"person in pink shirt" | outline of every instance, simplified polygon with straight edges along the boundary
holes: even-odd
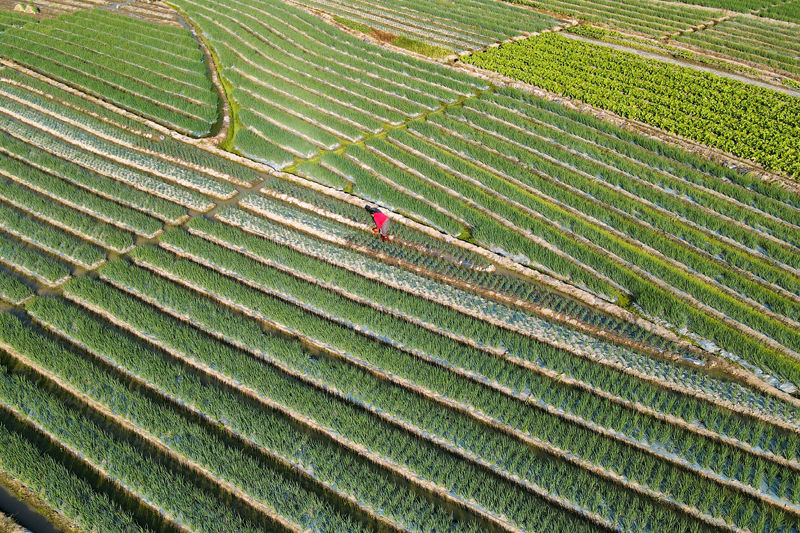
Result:
[[[390,223],[390,219],[383,213],[377,209],[365,204],[366,211],[372,216],[377,228],[373,228],[372,231],[380,234],[382,241],[389,241],[388,230]]]

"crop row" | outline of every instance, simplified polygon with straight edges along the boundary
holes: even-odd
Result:
[[[16,210],[0,203],[0,225],[4,231],[39,249],[43,250],[71,263],[87,269],[95,268],[106,260],[106,256],[100,248],[87,243],[60,229],[30,218]],[[35,272],[52,284],[57,284],[62,281],[64,274],[53,268],[51,261],[41,261],[37,259],[20,256],[19,264]]]
[[[236,52],[221,54],[224,63],[230,64],[235,62],[249,66],[260,78],[270,72],[278,77],[322,95],[336,94],[338,98],[348,103],[381,121],[393,124],[400,124],[406,116],[419,116],[426,110],[424,106],[384,90],[380,90],[364,83],[324,69],[309,61],[301,62],[289,54],[300,50],[292,50],[293,46],[287,43],[287,51],[277,48],[266,48],[260,39],[248,33],[239,32],[235,43],[224,42],[225,49]],[[235,34],[235,28],[218,27],[219,31],[215,31],[219,40],[232,38]],[[209,15],[200,15],[205,19],[211,15],[220,16],[214,12]],[[232,55],[240,58],[234,60]]]
[[[164,360],[159,354],[145,350],[127,337],[115,336],[109,339],[102,324],[75,308],[56,301],[40,300],[33,311],[36,318],[124,372],[144,382],[173,401],[164,403],[130,389],[125,382],[97,366],[16,325],[8,334],[12,346],[34,364],[55,375],[113,413],[120,413],[141,431],[152,436],[168,448],[194,462],[265,507],[273,509],[295,529],[322,524],[330,531],[344,530],[353,525],[353,517],[339,511],[322,497],[290,480],[298,472],[325,487],[329,493],[345,495],[360,507],[374,510],[407,530],[415,530],[418,524],[435,525],[443,531],[474,531],[474,525],[452,526],[449,514],[435,507],[432,502],[418,499],[400,483],[333,441],[304,433],[290,418],[271,409],[266,410],[243,397],[218,387],[208,387],[197,375],[189,374],[177,362]],[[226,441],[180,412],[176,404],[187,407],[210,422],[221,420],[240,441]],[[258,446],[258,454],[241,453],[240,447],[246,443]]]
[[[685,180],[619,156],[607,153],[592,143],[563,133],[545,122],[529,117],[528,113],[537,115],[537,109],[526,105],[518,99],[499,98],[490,103],[482,101],[469,102],[464,108],[465,114],[455,113],[456,118],[479,121],[478,126],[510,141],[549,155],[557,159],[561,156],[567,158],[566,163],[589,174],[603,172],[604,179],[615,179],[615,183],[631,194],[666,208],[680,216],[709,229],[711,233],[720,233],[753,249],[774,249],[776,244],[785,246],[800,243],[800,227],[792,223],[797,215],[797,210],[762,197],[754,192],[745,193],[730,186],[732,198],[693,184],[688,184]],[[771,253],[793,267],[791,258],[781,257],[780,250]],[[540,141],[545,139],[550,145],[548,150]],[[724,225],[717,221],[724,218],[729,223]],[[551,142],[556,142],[561,146],[553,147]],[[513,104],[516,108],[513,112],[509,109]],[[587,166],[582,160],[595,165]],[[735,197],[741,197],[746,203],[740,201]]]
[[[400,14],[388,12],[367,4],[344,3],[333,0],[314,0],[301,3],[312,8],[322,10],[333,15],[341,20],[347,20],[350,27],[361,25],[367,34],[374,29],[389,35],[403,35],[435,46],[444,49],[441,53],[482,48],[492,43],[492,39],[485,36],[476,36],[461,32],[457,33],[437,27],[427,22],[419,24],[412,18]]]
[[[26,28],[6,31],[0,39],[0,47],[8,57],[61,79],[120,105],[142,113],[146,116],[195,134],[206,133],[216,118],[216,92],[211,85],[201,89],[178,83],[173,79],[185,71],[164,65],[162,69],[166,76],[125,63],[132,55],[114,47],[108,40],[91,42],[77,35],[61,33],[57,35],[71,40],[64,40],[40,33],[36,25]],[[105,54],[114,50],[121,55],[122,62]],[[201,56],[196,62],[204,74],[205,67]],[[190,96],[195,93],[196,101],[188,100],[184,95]],[[40,31],[54,32],[55,28],[45,28]],[[177,70],[175,77],[168,74],[171,70]]]
[[[309,311],[424,359],[438,364],[484,383],[497,384],[497,390],[530,403],[554,406],[550,412],[569,413],[567,420],[571,416],[585,421],[586,428],[605,427],[606,423],[594,418],[597,413],[603,413],[604,420],[614,420],[613,434],[624,435],[634,429],[634,434],[647,426],[647,441],[671,442],[674,447],[670,452],[687,459],[689,463],[701,464],[700,456],[707,461],[704,467],[714,464],[713,471],[725,467],[711,457],[725,457],[729,452],[712,451],[711,442],[701,443],[688,433],[682,435],[668,424],[645,419],[636,413],[608,405],[601,406],[606,400],[555,383],[551,380],[531,373],[516,357],[487,358],[477,346],[470,347],[432,333],[441,331],[442,326],[430,324],[429,328],[421,328],[416,320],[407,320],[407,324],[398,321],[396,314],[382,316],[360,298],[334,291],[330,287],[320,288],[308,283],[319,278],[310,276],[298,276],[296,272],[285,267],[279,270],[265,269],[263,261],[246,258],[182,232],[174,231],[164,237],[163,246],[240,282],[299,306]],[[174,273],[177,267],[164,265],[165,259],[151,249],[143,248],[133,253],[135,260],[160,271]],[[442,317],[442,323],[461,318],[461,328],[449,328],[463,331],[468,326],[465,319],[434,305],[418,303],[415,307],[429,315],[437,311]],[[538,342],[533,349],[537,354],[550,350],[553,358],[560,350]],[[743,456],[732,460],[732,464],[753,463],[753,458],[745,460]],[[401,309],[409,310],[410,302],[398,298]],[[770,468],[764,463],[749,472],[766,471]],[[733,472],[725,470],[726,477],[738,477]],[[418,319],[419,314],[404,316]]]
[[[25,187],[21,187],[13,182],[6,181],[5,171],[0,170],[0,200],[47,224],[52,225],[105,248],[118,253],[125,253],[133,247],[135,241],[133,235],[87,215],[79,211],[51,201]],[[0,158],[0,164],[9,160]]]
[[[392,231],[395,238],[391,246],[385,246],[368,231],[350,231],[346,236],[348,242],[406,265],[413,265],[444,277],[452,283],[468,284],[481,291],[499,294],[508,302],[518,298],[575,318],[592,325],[603,328],[655,347],[680,352],[680,348],[672,345],[662,337],[647,332],[631,323],[605,315],[528,281],[494,272],[485,259],[467,250],[427,236],[401,225],[395,225]],[[277,178],[267,178],[260,193],[302,205],[328,217],[339,217],[351,221],[363,221],[363,210],[356,206]],[[326,161],[339,160],[338,154],[327,154],[321,158],[322,166],[312,163],[304,163],[298,167],[297,173],[324,171],[332,174]]]
[[[244,180],[234,175],[201,165],[173,154],[154,143],[145,143],[139,135],[121,129],[88,116],[83,112],[74,110],[50,99],[12,85],[0,86],[0,96],[20,105],[23,110],[30,110],[38,116],[47,117],[49,125],[55,128],[63,128],[62,123],[91,136],[83,138],[96,142],[96,138],[107,142],[101,151],[109,154],[115,153],[114,159],[125,161],[131,159],[125,149],[136,154],[134,166],[160,174],[177,176],[178,181],[194,182],[201,186],[208,181],[207,176],[244,186],[252,186],[259,178],[253,173],[249,175],[250,180]],[[108,150],[108,144],[122,146],[125,150]],[[141,154],[146,154],[151,161],[141,159]],[[236,173],[247,176],[247,172]],[[66,133],[75,131],[67,128]],[[149,148],[155,144],[156,150]],[[213,160],[213,156],[205,159]],[[164,161],[170,164],[165,166]]]
[[[116,75],[113,62],[107,66],[98,66],[85,61],[74,55],[68,55],[56,49],[46,48],[42,45],[15,35],[13,40],[9,42],[0,42],[0,50],[5,56],[34,70],[45,73],[50,77],[151,119],[178,130],[193,135],[198,136],[208,133],[215,118],[216,108],[193,103],[155,87],[127,77]]]
[[[237,164],[195,146],[161,134],[139,122],[111,111],[100,105],[44,82],[28,76],[10,68],[6,68],[0,74],[0,78],[3,82],[2,91],[7,97],[30,103],[57,117],[63,117],[87,130],[99,134],[105,138],[126,146],[132,146],[163,157],[172,158],[184,166],[197,166],[207,174],[224,176],[228,181],[244,184],[252,184],[261,179],[257,173],[245,166]]]
[[[21,27],[30,22],[34,22],[34,18],[27,14],[10,11],[2,11],[0,14],[0,31],[13,27]]]
[[[554,340],[561,335],[560,327],[553,329],[551,323],[544,327],[542,322],[511,310],[517,305],[513,298],[505,298],[483,291],[474,291],[477,295],[465,296],[473,292],[473,287],[469,284],[459,282],[458,277],[453,278],[423,269],[421,263],[413,261],[414,256],[397,249],[392,250],[387,247],[374,246],[374,240],[364,231],[360,236],[351,229],[336,222],[305,211],[294,206],[288,206],[276,200],[257,196],[247,196],[242,199],[239,206],[276,222],[290,225],[305,232],[382,261],[387,266],[400,267],[397,272],[409,269],[426,278],[434,279],[438,283],[432,284],[422,292],[430,298],[438,298],[459,307],[467,308],[489,320],[498,321],[511,327],[543,335],[553,335]],[[404,284],[402,276],[398,276],[395,281]],[[495,303],[503,303],[500,308]],[[540,314],[549,317],[545,312]]]
[[[797,64],[796,57],[798,46],[791,28],[766,20],[761,20],[746,16],[739,16],[701,30],[681,35],[674,40],[702,49],[745,60],[758,66],[763,65],[796,75],[800,74],[800,68]]]
[[[761,17],[780,20],[796,24],[800,24],[800,10],[796,3],[790,2],[785,4],[773,5],[765,10],[757,14]]]
[[[67,20],[78,20],[82,22],[84,27],[99,27],[111,30],[110,33],[117,36],[124,32],[129,32],[136,37],[136,43],[146,43],[151,42],[153,47],[163,51],[168,50],[171,54],[181,55],[196,62],[202,61],[202,52],[197,42],[190,33],[183,28],[155,24],[151,22],[132,17],[116,15],[113,11],[102,9],[95,9],[81,11],[69,17],[63,17]]]
[[[11,120],[0,113],[0,129],[18,140],[34,146],[51,156],[66,161],[104,177],[121,182],[141,191],[196,211],[205,212],[215,205],[202,195],[138,170],[80,148],[61,139],[16,121]]]
[[[285,38],[278,48],[295,55],[301,50],[319,59],[326,59],[330,69],[345,76],[362,79],[374,88],[385,90],[410,99],[419,98],[421,103],[431,105],[432,101],[425,95],[445,101],[453,101],[453,93],[470,94],[470,87],[477,87],[481,82],[438,68],[430,63],[408,58],[400,54],[390,53],[371,47],[366,47],[358,40],[345,36],[341,39],[330,39],[334,35],[342,35],[340,31],[324,24],[304,12],[281,5],[274,5],[263,3],[246,3],[239,0],[230,0],[231,6],[237,12],[274,25],[282,23],[281,28]],[[381,87],[379,80],[386,82]],[[383,55],[384,59],[379,59],[377,55]],[[430,73],[430,77],[421,75]]]
[[[735,294],[722,292],[714,282],[698,280],[694,274],[686,272],[682,262],[694,260],[681,257],[677,266],[641,250],[638,241],[645,238],[671,252],[677,244],[651,235],[638,218],[624,220],[603,206],[592,211],[596,198],[580,197],[572,200],[542,178],[541,170],[531,173],[518,165],[519,157],[525,159],[529,168],[544,168],[549,181],[556,177],[563,181],[586,180],[587,175],[576,174],[572,168],[559,168],[533,152],[505,141],[483,136],[513,155],[513,161],[493,155],[481,147],[473,151],[482,168],[462,157],[464,142],[457,139],[462,147],[450,153],[425,139],[438,131],[427,123],[412,123],[411,129],[423,132],[418,136],[399,130],[391,131],[385,139],[369,139],[365,145],[380,158],[357,146],[348,148],[345,152],[366,161],[372,169],[377,166],[410,189],[431,199],[474,224],[473,237],[487,247],[497,243],[481,235],[481,221],[473,212],[490,216],[517,230],[519,237],[542,245],[534,250],[547,250],[550,255],[538,254],[535,260],[564,275],[582,271],[600,281],[612,279],[630,291],[650,315],[663,316],[673,324],[685,324],[688,318],[694,330],[763,369],[770,369],[789,381],[798,381],[796,365],[789,359],[798,346],[793,331],[784,320],[752,308]],[[771,282],[782,278],[792,290],[796,285],[791,270],[786,271],[753,263],[755,270],[750,280],[733,280],[737,291],[744,287],[763,301],[790,301],[769,293],[771,286],[750,281],[761,272],[766,272]],[[609,220],[635,237],[636,241],[623,241],[599,221]],[[483,117],[471,115],[469,124],[450,126],[463,130],[462,136],[476,136],[474,121]],[[536,183],[555,192],[547,195],[518,185]],[[553,201],[552,194],[556,194],[576,205],[567,209]],[[493,169],[486,170],[483,161],[493,159],[503,170],[499,173]],[[664,296],[672,292],[671,300],[681,302],[666,309]],[[747,337],[759,333],[768,347],[754,342]],[[703,271],[710,272],[720,265],[705,265],[694,262]],[[537,140],[517,135],[517,145]],[[728,256],[736,260],[736,249],[728,246]],[[504,126],[502,133],[513,137],[514,131]],[[677,294],[673,286],[690,295]],[[791,262],[791,254],[785,253],[782,257]],[[662,302],[658,308],[648,308],[656,302]],[[716,255],[721,249],[708,247]],[[599,171],[595,167],[590,180]],[[777,246],[774,253],[784,253]],[[609,171],[601,166],[602,175]],[[441,123],[439,115],[432,119]]]
[[[129,167],[179,184],[217,198],[227,199],[236,194],[236,187],[194,170],[176,165],[159,158],[150,157],[137,151],[121,146],[109,143],[105,140],[69,124],[9,99],[0,98],[0,110],[19,121],[93,153]]]
[[[115,71],[118,76],[139,81],[142,85],[162,90],[166,93],[181,97],[170,102],[173,106],[183,100],[202,106],[215,106],[216,95],[211,82],[206,76],[205,72],[196,74],[187,78],[185,71],[170,64],[151,60],[145,53],[141,54],[135,53],[138,46],[129,41],[127,43],[128,50],[116,46],[119,38],[94,39],[79,29],[72,32],[62,26],[61,19],[51,19],[45,22],[19,30],[15,33],[15,37],[24,41],[28,46],[40,44],[36,49],[38,54],[49,58],[53,52],[82,61],[94,68]],[[201,61],[197,61],[196,66],[204,70],[205,64]]]
[[[233,145],[242,152],[279,168],[291,164],[294,156],[311,157],[317,153],[316,147],[334,147],[340,143],[336,137],[358,139],[364,131],[379,131],[382,123],[400,124],[407,116],[416,116],[424,111],[436,108],[441,101],[453,101],[458,97],[453,91],[469,90],[461,80],[438,69],[422,75],[421,63],[382,51],[380,58],[370,46],[354,40],[332,28],[323,28],[324,23],[288,5],[271,5],[258,2],[245,3],[231,0],[223,5],[187,0],[180,4],[198,23],[211,41],[223,64],[224,74],[239,89],[234,95],[243,110],[238,116],[244,126]],[[280,28],[280,37],[265,41],[260,35]],[[279,104],[268,107],[275,97]]]
[[[0,271],[0,301],[5,301],[15,305],[21,305],[33,296],[33,291],[27,286],[13,276],[6,272]],[[0,261],[7,265],[4,257],[0,257]],[[6,240],[3,238],[1,242]]]
[[[319,380],[334,361],[314,358],[310,362],[297,343],[286,342],[259,332],[246,350],[253,355],[246,355],[191,328],[157,313],[114,290],[82,278],[81,283],[71,286],[67,293],[69,298],[114,317],[118,324],[178,355],[191,358],[192,363],[234,382],[239,387],[255,391],[259,396],[276,402],[316,423],[332,435],[339,435],[356,446],[372,451],[400,472],[410,472],[443,487],[442,493],[446,495],[449,488],[465,505],[472,499],[493,515],[511,515],[530,527],[541,519],[577,524],[582,522],[565,513],[555,512],[551,504],[545,504],[512,482],[505,482],[456,457],[421,438],[413,438],[389,421],[392,417],[387,415],[377,416],[361,410],[357,406],[368,407],[355,392],[337,392],[337,385],[347,385],[346,391],[352,391],[352,385]],[[359,370],[342,367],[350,379],[360,376],[374,383],[370,389],[381,384]],[[329,394],[291,379],[288,375],[272,366],[288,369],[291,374],[326,390]],[[201,318],[195,324],[215,336],[224,336],[222,330],[207,330]],[[299,373],[286,365],[290,361],[307,367]],[[495,513],[498,508],[506,512]]]
[[[21,434],[0,423],[0,470],[23,483],[46,504],[87,531],[95,530],[111,533],[147,533],[149,530],[137,524],[129,512],[123,509],[107,495],[94,489],[88,482],[81,478],[63,464],[39,448]],[[0,365],[0,375],[6,380],[6,369]]]
[[[634,54],[615,51],[603,46],[586,43],[554,34],[546,34],[539,37],[506,45],[502,47],[470,56],[466,61],[477,66],[497,71],[550,90],[687,137],[759,162],[766,168],[780,170],[793,174],[800,173],[800,162],[790,148],[797,138],[798,113],[796,99],[787,95],[706,73],[642,58]],[[714,94],[714,106],[709,108],[709,94]]]
[[[212,81],[207,75],[205,62],[193,62],[194,72],[189,72],[170,62],[152,58],[151,50],[143,51],[127,39],[118,37],[114,39],[102,34],[95,33],[92,29],[69,23],[69,19],[46,19],[36,26],[32,35],[37,38],[47,37],[57,42],[60,50],[73,54],[87,54],[102,61],[113,60],[123,64],[119,73],[128,76],[146,76],[146,81],[171,93],[178,94],[189,100],[206,105],[216,105]]]
[[[517,9],[511,6],[490,4],[486,2],[464,2],[456,9],[451,5],[444,2],[433,2],[423,5],[411,2],[388,3],[377,1],[340,1],[307,0],[300,4],[346,17],[375,28],[437,44],[446,48],[467,49],[481,48],[493,42],[503,40],[523,32],[539,31],[553,22],[535,12]],[[475,23],[481,20],[480,27]]]
[[[138,33],[135,49],[131,47],[129,40],[123,37],[129,29],[118,30],[105,24],[99,20],[79,20],[85,16],[85,12],[80,12],[69,18],[53,19],[45,19],[40,23],[58,28],[59,30],[81,35],[88,39],[102,42],[119,49],[138,61],[142,61],[144,66],[153,62],[172,67],[176,74],[182,76],[193,85],[210,86],[210,81],[206,76],[205,65],[202,61],[202,54],[195,41],[193,50],[183,50],[172,45],[158,40],[150,40]],[[130,16],[123,19],[132,20]]]
[[[364,148],[359,146],[349,147],[345,153],[366,164],[379,173],[389,175],[396,183],[433,201],[464,219],[472,225],[471,236],[483,246],[524,263],[532,264],[593,291],[610,297],[626,293],[628,289],[589,266],[584,261],[583,252],[570,254],[563,246],[570,239],[562,233],[561,228],[557,231],[541,216],[522,213],[487,188],[475,187],[473,182],[463,180],[463,175],[454,176],[388,140],[393,139],[414,139],[409,133],[402,132],[383,139],[370,139]]]
[[[727,220],[718,214],[722,209],[712,211],[688,208],[689,214],[704,224],[700,226],[674,214],[680,211],[681,203],[668,211],[671,201],[670,197],[650,188],[636,189],[640,184],[606,168],[594,166],[591,158],[582,158],[568,151],[554,147],[544,138],[537,139],[536,134],[521,136],[520,132],[502,126],[481,115],[464,113],[455,115],[462,124],[437,117],[434,122],[442,129],[431,128],[430,124],[413,124],[412,129],[420,136],[454,153],[463,154],[468,153],[500,174],[520,177],[521,183],[528,183],[573,207],[598,219],[700,273],[712,278],[736,291],[729,293],[738,299],[741,294],[769,307],[772,311],[796,319],[794,296],[800,288],[792,272],[795,268],[763,256],[770,254],[794,266],[797,262],[791,255],[792,246],[771,236],[763,236],[745,226],[737,227],[729,218],[726,230],[717,229]],[[537,179],[533,179],[515,169],[520,162],[538,170]],[[726,279],[721,274],[735,269],[741,274],[738,278]],[[795,241],[798,232],[784,224],[787,236]],[[610,209],[624,218],[616,220],[602,211]],[[630,188],[640,194],[619,194],[620,188]],[[714,238],[726,233],[731,235],[720,242]],[[602,172],[603,181],[592,177],[597,172]],[[682,235],[683,239],[670,239],[669,235]],[[471,144],[462,140],[471,135]],[[592,211],[592,202],[599,207]],[[474,131],[477,124],[481,131]]]
[[[233,208],[226,208],[216,214],[219,220],[297,251],[304,255],[344,268],[363,277],[441,304],[453,308],[465,308],[469,315],[493,316],[504,307],[494,303],[485,309],[491,314],[487,315],[475,304],[481,301],[473,294],[465,294],[432,280],[353,252],[341,246],[321,239],[319,233],[312,237]],[[611,366],[626,373],[631,373],[645,379],[654,379],[665,387],[721,402],[737,411],[746,406],[744,412],[764,414],[788,421],[787,427],[794,425],[796,419],[789,405],[732,383],[713,380],[704,372],[695,372],[625,350],[603,350],[603,343],[597,343],[589,339],[582,339],[572,351],[595,362]],[[561,357],[547,363],[569,375],[572,371]],[[507,340],[492,340],[490,336],[483,344],[499,348],[515,345]],[[210,231],[203,219],[194,219],[191,224],[193,231]],[[223,241],[232,238],[232,230],[215,225],[213,231],[222,231],[226,237]],[[550,330],[544,329],[536,332],[537,338],[544,341]],[[675,406],[673,401],[658,400],[671,409]],[[502,327],[516,331],[513,321]],[[510,315],[517,321],[522,315],[515,312]],[[524,359],[528,357],[524,349],[519,355]],[[533,360],[539,365],[538,355]],[[251,245],[255,246],[255,242],[247,241]]]
[[[366,164],[357,162],[336,153],[327,153],[319,161],[320,167],[353,184],[353,193],[364,199],[388,207],[392,211],[407,215],[412,218],[421,220],[433,227],[454,236],[461,235],[467,223],[461,222],[459,218],[432,202],[427,198],[402,188],[388,176],[377,172]]]
[[[723,12],[719,11],[685,6],[667,6],[647,0],[626,0],[622,2],[615,2],[608,0],[525,0],[525,3],[541,9],[563,13],[588,21],[607,24],[654,36],[665,36],[722,16]]]
[[[472,134],[474,130],[464,125],[450,123],[447,133],[434,131],[431,135],[448,150],[459,150],[463,153],[480,154],[486,145],[511,156],[508,161],[495,156],[494,168],[510,167],[513,175],[514,163],[521,160],[539,170],[536,180],[532,180],[539,190],[550,189],[555,198],[566,198],[566,202],[586,213],[592,213],[592,204],[596,204],[595,217],[620,231],[619,236],[636,240],[650,247],[650,252],[684,271],[689,271],[703,281],[720,289],[730,297],[745,303],[776,320],[792,325],[797,318],[794,308],[798,300],[798,287],[793,268],[784,265],[766,256],[766,248],[773,248],[771,255],[783,256],[790,262],[795,263],[786,251],[792,247],[770,237],[769,244],[758,251],[749,242],[761,237],[747,232],[745,227],[735,228],[744,235],[738,241],[721,235],[732,231],[711,231],[666,210],[664,206],[670,200],[652,202],[643,198],[648,191],[640,197],[607,186],[606,182],[619,182],[619,176],[607,171],[603,172],[605,180],[599,180],[587,172],[578,171],[568,163],[584,166],[584,162],[569,153],[561,153],[561,159],[554,159],[538,151],[504,139],[494,134],[479,136],[484,138],[480,146],[472,139],[471,145],[464,142],[464,134]],[[726,221],[724,216],[714,218],[711,211],[700,212],[702,220],[712,227]],[[551,147],[541,142],[544,151],[552,151]],[[549,159],[551,164],[541,162],[541,158]],[[461,134],[453,134],[452,129],[459,130]],[[728,218],[729,226],[736,225]],[[610,209],[613,215],[603,212]],[[437,120],[440,125],[446,122]]]
[[[286,4],[274,4],[257,0],[245,3],[240,0],[229,0],[240,6],[251,6],[258,13],[269,13],[285,21],[286,25],[298,32],[307,34],[308,38],[303,41],[304,46],[316,43],[324,47],[319,50],[328,49],[334,59],[346,64],[350,61],[363,61],[378,69],[384,68],[397,73],[397,80],[403,80],[403,83],[428,85],[434,90],[445,88],[463,95],[471,94],[473,89],[485,89],[489,86],[484,82],[467,74],[439,67],[429,61],[414,58],[407,55],[372,46],[365,46],[362,40],[344,33],[304,10],[294,8]],[[362,63],[353,63],[354,66]]]
[[[375,343],[362,336],[347,335],[345,329],[277,302],[272,298],[242,287],[232,280],[227,281],[200,267],[181,261],[171,261],[178,279],[186,279],[193,286],[281,329],[295,334],[321,348],[329,347],[340,357],[375,376],[369,380],[388,378],[396,384],[396,392],[435,395],[442,407],[449,407],[455,411],[446,416],[448,432],[451,436],[459,426],[463,429],[456,441],[473,450],[489,464],[514,464],[508,453],[516,454],[531,445],[600,475],[600,479],[607,479],[650,496],[667,495],[671,499],[686,503],[679,506],[682,510],[716,526],[722,525],[723,517],[735,523],[749,522],[748,527],[756,530],[775,520],[791,519],[783,513],[719,484],[695,476],[689,486],[709,484],[707,489],[686,493],[686,470],[674,478],[675,469],[637,449],[624,446],[606,436],[565,423],[548,412],[543,412],[480,385],[481,381],[460,378],[455,372],[405,354],[384,343]],[[140,270],[114,262],[103,271],[104,278],[180,317],[190,317],[193,322],[240,346],[253,348],[258,325],[235,319],[202,302],[185,290],[151,277]],[[403,409],[374,397],[369,403],[404,420],[423,410],[406,397]],[[374,386],[343,381],[326,373],[324,383],[337,383],[338,389],[348,385],[358,391],[373,390]],[[437,415],[431,414],[414,424],[443,437],[442,427],[433,423]],[[787,473],[780,485],[769,482],[777,490],[792,491],[791,474]],[[474,439],[478,434],[493,441],[490,457],[484,441],[480,447]],[[476,421],[484,421],[489,427],[478,433],[468,429]],[[737,513],[729,516],[727,509],[748,507],[747,518]],[[619,514],[619,493],[607,504]],[[511,470],[512,475],[523,476],[527,468]],[[642,502],[629,502],[644,512]],[[617,476],[616,472],[623,472],[627,482]],[[262,314],[261,309],[269,309],[268,317]],[[516,438],[505,436],[506,431]]]
[[[0,175],[6,178],[23,185],[41,195],[101,220],[148,238],[152,238],[161,231],[161,224],[152,218],[135,210],[94,195],[83,189],[23,164],[20,161],[0,154]],[[126,247],[131,243],[120,242]]]
[[[559,105],[513,89],[502,89],[484,97],[482,101],[497,105],[523,119],[527,127],[545,127],[548,136],[581,153],[591,154],[592,158],[639,177],[662,189],[674,190],[682,201],[692,201],[707,208],[724,209],[728,216],[737,216],[737,210],[726,207],[726,203],[732,203],[745,211],[740,216],[751,212],[766,219],[761,223],[772,226],[776,220],[790,225],[800,213],[800,204],[795,195],[771,183],[721,166],[690,153],[618,127],[588,115],[567,109]]]
[[[90,172],[60,158],[46,153],[3,132],[0,136],[0,152],[5,157],[13,158],[17,161],[23,160],[30,167],[39,170],[42,177],[52,176],[72,185],[77,189],[86,192],[76,193],[74,197],[79,197],[89,192],[98,197],[103,198],[139,211],[174,225],[186,215],[186,211],[171,203],[121,183]]]
[[[0,404],[45,434],[72,454],[78,456],[101,475],[120,486],[130,495],[139,499],[156,510],[172,523],[181,524],[188,530],[229,531],[231,527],[238,531],[254,532],[259,530],[253,523],[242,518],[240,514],[226,507],[224,497],[207,488],[200,488],[186,468],[160,461],[154,461],[153,452],[131,442],[131,436],[120,430],[111,431],[107,423],[102,426],[98,423],[99,414],[93,419],[88,416],[85,408],[81,409],[40,386],[22,373],[8,373],[0,377]]]

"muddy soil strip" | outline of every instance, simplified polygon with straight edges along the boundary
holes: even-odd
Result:
[[[623,486],[641,495],[657,499],[678,510],[708,524],[733,533],[750,533],[724,521],[702,513],[695,508],[671,499],[666,495],[578,457],[547,442],[519,432],[475,408],[450,399],[431,390],[417,385],[407,379],[385,373],[380,368],[351,356],[328,345],[307,337],[300,333],[255,314],[251,311],[222,296],[211,296],[225,305],[263,322],[280,331],[296,337],[316,349],[347,362],[373,375],[377,378],[387,380],[405,389],[421,395],[433,401],[455,410],[542,451],[590,471],[601,477]],[[163,306],[157,301],[133,289],[101,275],[101,279],[177,318],[187,321],[206,332],[230,344],[260,357],[265,357],[243,344],[220,333],[210,331],[190,317],[183,315]],[[158,271],[159,274],[170,280],[182,283],[203,294],[209,294],[203,288],[193,285],[165,272]],[[311,379],[310,383],[323,390],[330,389],[324,384]],[[493,468],[493,472],[519,483],[518,477],[510,474],[502,475]],[[309,379],[287,367],[286,371],[301,379]],[[489,464],[480,459],[481,466]],[[529,483],[524,483],[525,488],[530,488]],[[515,527],[505,529],[520,531]],[[466,458],[472,460],[469,456],[459,453]]]

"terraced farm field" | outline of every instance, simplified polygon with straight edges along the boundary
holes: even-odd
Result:
[[[759,1],[697,6],[653,1],[519,4],[488,0],[418,3],[342,0],[176,0],[175,4],[65,0],[0,13],[0,484],[63,532],[486,532],[797,533],[800,529],[800,195],[798,168],[797,95],[791,88],[792,32],[781,35],[782,60],[751,53],[746,61],[786,78],[779,85],[754,67],[746,76],[667,65],[655,54],[632,56],[609,46],[663,37],[711,36],[734,47],[722,30],[733,24],[788,24],[768,17],[793,11]],[[365,204],[379,207],[391,221],[388,241],[376,237]],[[38,530],[10,513],[0,496],[0,531]],[[741,58],[714,51],[702,68]]]

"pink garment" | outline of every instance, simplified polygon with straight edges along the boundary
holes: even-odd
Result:
[[[380,230],[384,224],[388,219],[388,217],[384,214],[380,212],[375,212],[372,216],[376,225]]]

